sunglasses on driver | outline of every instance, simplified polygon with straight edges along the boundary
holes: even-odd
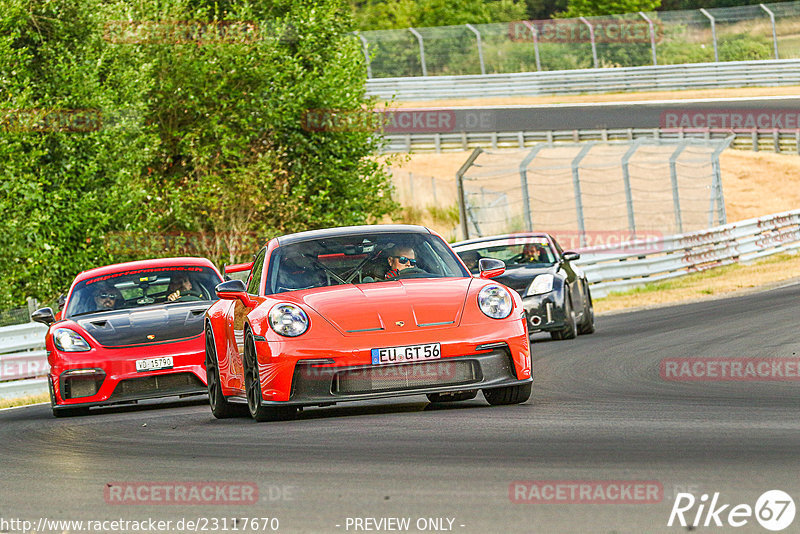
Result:
[[[410,264],[411,266],[415,266],[417,262],[416,259],[409,258],[405,256],[390,256],[391,258],[395,258],[402,264]]]

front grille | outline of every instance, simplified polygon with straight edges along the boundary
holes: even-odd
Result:
[[[155,394],[161,394],[165,396],[172,394],[178,395],[200,389],[204,389],[205,385],[192,373],[178,373],[174,374],[169,374],[136,378],[121,381],[117,386],[112,396],[112,399],[123,397],[132,397]]]
[[[95,395],[99,391],[104,379],[104,374],[97,374],[66,376],[62,379],[62,397],[65,399],[71,399],[87,397]]]
[[[442,360],[437,362],[416,363],[375,367],[343,371],[338,373],[333,377],[332,390],[333,394],[352,394],[396,391],[444,385],[457,385],[475,382],[480,380],[480,370],[478,362],[474,360],[460,360],[452,361]]]

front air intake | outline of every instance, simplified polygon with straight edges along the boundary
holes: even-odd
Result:
[[[448,361],[443,361],[384,366],[350,370],[337,373],[333,378],[332,393],[337,394],[365,394],[369,393],[397,391],[419,388],[467,384],[481,380],[478,361],[472,360]]]

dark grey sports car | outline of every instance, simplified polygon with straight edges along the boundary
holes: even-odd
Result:
[[[522,297],[530,332],[548,331],[554,339],[573,339],[579,334],[590,334],[595,331],[593,307],[588,281],[582,270],[572,263],[581,257],[577,252],[563,251],[553,237],[544,233],[526,233],[482,238],[453,244],[453,248],[473,273],[478,273],[478,261],[483,258],[501,259],[506,265],[505,273],[494,279],[517,291]]]

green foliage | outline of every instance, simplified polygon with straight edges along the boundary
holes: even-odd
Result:
[[[3,160],[0,205],[3,276],[0,285],[0,307],[22,304],[26,295],[45,300],[64,290],[78,271],[123,260],[173,254],[155,246],[123,251],[108,246],[110,236],[185,233],[193,236],[198,252],[216,261],[246,261],[257,243],[280,233],[330,226],[373,222],[394,209],[388,173],[372,157],[379,143],[368,131],[313,131],[304,127],[305,113],[315,109],[360,110],[365,103],[365,70],[359,42],[347,33],[352,29],[347,5],[338,0],[260,2],[255,4],[193,0],[144,0],[134,4],[92,0],[1,0],[0,17],[0,120],[16,115],[11,110],[103,110],[103,127],[80,131],[0,125],[0,156]],[[213,29],[228,21],[253,21],[254,32],[221,38]],[[177,20],[177,28],[202,28],[194,36],[162,30]],[[118,21],[145,21],[130,40],[132,27]]]
[[[96,110],[113,115],[142,99],[148,85],[147,76],[138,70],[142,58],[133,50],[107,48],[102,38],[102,18],[114,16],[114,10],[94,0],[46,1],[5,1],[0,9],[0,155],[3,164],[0,168],[0,221],[0,262],[4,266],[0,285],[0,305],[23,304],[25,296],[35,296],[43,300],[64,288],[80,269],[109,262],[99,237],[108,232],[123,229],[129,224],[143,192],[130,182],[144,161],[145,149],[152,140],[147,129],[135,122],[125,127],[111,124],[104,128],[77,128],[91,131],[68,131],[63,122],[37,132],[35,125],[55,110],[65,122],[76,115],[73,110]]]
[[[522,0],[464,0],[456,3],[451,0],[368,0],[364,1],[350,0],[359,30],[400,29],[412,27],[423,27],[503,22],[526,19],[527,4]]]
[[[460,213],[458,204],[457,203],[447,207],[442,207],[433,205],[428,207],[427,209],[436,226],[457,226],[460,220]]]
[[[635,13],[640,11],[649,12],[658,8],[661,4],[661,0],[568,0],[567,5],[567,10],[557,16],[566,18],[612,15],[630,13]]]
[[[773,43],[765,37],[760,35],[753,35],[746,33],[740,33],[735,35],[725,36],[720,38],[719,47],[719,57],[720,61],[735,61],[756,60],[773,59]]]

